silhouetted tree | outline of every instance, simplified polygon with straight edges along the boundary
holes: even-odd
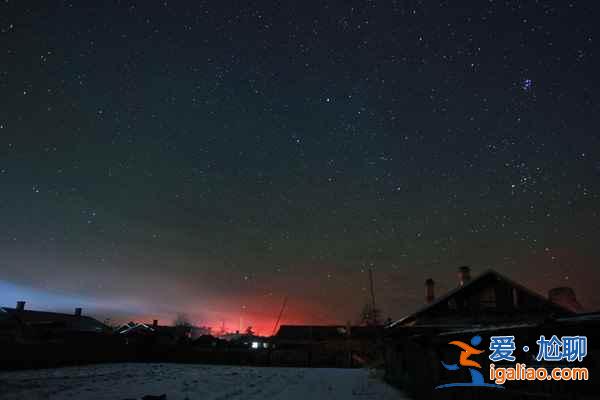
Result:
[[[184,313],[179,313],[174,321],[174,326],[177,327],[190,327],[193,325],[190,321],[188,316]]]

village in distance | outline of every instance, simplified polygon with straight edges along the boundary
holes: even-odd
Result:
[[[293,325],[279,324],[285,309],[285,301],[271,337],[259,336],[249,327],[244,331],[214,333],[210,328],[193,326],[182,314],[170,325],[161,325],[158,320],[130,322],[117,326],[110,326],[86,315],[80,307],[71,314],[31,310],[24,299],[17,301],[15,307],[0,307],[0,341],[4,350],[0,355],[0,399],[44,397],[63,399],[85,390],[86,398],[120,398],[99,388],[100,377],[108,377],[112,390],[126,392],[122,398],[165,399],[191,399],[200,393],[206,398],[219,394],[224,398],[291,398],[311,386],[323,398],[347,398],[354,395],[363,398],[445,398],[446,394],[434,389],[438,383],[447,380],[447,373],[439,366],[440,360],[451,359],[455,351],[448,347],[450,340],[467,339],[475,334],[485,337],[509,333],[520,340],[531,344],[540,333],[586,334],[590,344],[584,365],[595,365],[600,312],[587,312],[579,303],[573,290],[568,287],[551,288],[545,297],[493,270],[484,271],[472,278],[470,267],[463,266],[458,269],[458,279],[455,289],[437,295],[433,278],[425,279],[423,307],[398,319],[381,321],[375,304],[367,304],[361,314],[361,323],[341,325]],[[586,382],[506,382],[501,398],[534,398],[541,393],[556,396],[577,394],[577,399],[588,399],[597,387],[592,380]],[[126,377],[136,377],[138,383],[134,385]]]

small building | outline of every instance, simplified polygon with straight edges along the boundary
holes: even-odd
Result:
[[[212,329],[211,327],[190,325],[192,326],[189,327],[190,331],[190,339],[194,340],[199,338],[203,336],[212,336]]]
[[[280,352],[280,360],[285,363],[300,365],[317,366],[353,367],[363,365],[376,360],[377,347],[383,332],[383,326],[353,326],[347,325],[282,325],[276,335],[272,337],[273,347]]]
[[[151,345],[155,344],[162,345],[168,345],[175,344],[192,339],[192,327],[186,326],[167,326],[159,325],[157,320],[153,320],[152,324],[139,323],[131,321],[123,325],[116,330],[116,334],[124,338],[126,344],[146,344]]]
[[[231,348],[246,349],[256,350],[261,349],[266,349],[270,347],[270,342],[268,338],[257,335],[250,331],[251,332],[240,333],[238,330],[234,333],[227,333],[219,336],[220,341],[227,344],[227,346]]]
[[[93,317],[82,315],[82,308],[76,308],[73,314],[31,310],[26,310],[24,301],[18,301],[16,308],[0,307],[0,340],[20,342],[58,341],[73,340],[78,338],[109,334],[111,329]]]
[[[211,335],[202,335],[192,340],[192,346],[199,348],[209,348],[209,349],[226,347],[228,343],[227,341]]]
[[[340,325],[281,325],[277,333],[273,338],[274,342],[280,347],[299,345],[303,345],[312,343],[330,341],[337,341],[345,339],[348,334],[348,330],[346,326]]]

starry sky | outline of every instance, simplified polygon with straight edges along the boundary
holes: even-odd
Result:
[[[544,295],[552,286],[572,286],[586,310],[600,309],[600,300],[591,282],[599,278],[600,188],[599,5],[592,1],[275,1],[271,2],[183,1],[2,1],[0,7],[0,304],[12,306],[17,299],[29,300],[29,308],[60,309],[84,305],[84,312],[117,320],[158,318],[166,324],[182,311],[196,323],[233,330],[250,325],[261,333],[270,333],[284,298],[289,297],[283,323],[342,323],[356,320],[368,296],[368,268],[374,272],[377,303],[385,316],[397,318],[423,304],[425,278],[434,278],[438,294],[456,286],[456,267],[471,264],[474,276],[491,267]]]

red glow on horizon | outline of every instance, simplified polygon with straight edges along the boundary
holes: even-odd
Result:
[[[211,329],[213,335],[218,335],[223,332],[226,333],[234,333],[238,331],[243,334],[249,326],[256,335],[263,336],[272,336],[276,321],[276,316],[272,318],[248,314],[245,316],[229,314],[224,314],[221,320],[215,320],[207,321],[190,318],[190,323],[195,326],[200,327],[207,327]],[[121,323],[125,323],[131,320],[137,322],[151,325],[153,321],[157,318],[159,325],[169,326],[173,325],[177,315],[170,316],[168,315],[150,315],[137,315],[118,321]],[[292,324],[302,325],[309,324],[318,324],[316,325],[328,324],[322,321],[318,322],[312,321],[304,315],[284,315],[279,323],[275,332],[275,334],[281,325]],[[339,321],[331,321],[331,324],[339,324]]]
[[[343,321],[325,319],[316,304],[301,304],[297,302],[291,302],[284,310],[280,322],[274,332],[274,328],[281,308],[274,309],[272,313],[253,311],[262,309],[259,304],[255,306],[249,306],[245,309],[238,312],[234,311],[212,312],[210,318],[195,317],[193,313],[184,313],[192,325],[200,327],[210,327],[213,335],[225,333],[245,332],[248,327],[252,327],[254,333],[261,336],[270,336],[278,330],[280,325],[291,324],[304,325],[308,324],[323,325],[343,324]],[[174,324],[177,314],[146,314],[142,315],[132,315],[126,319],[119,319],[120,324],[130,321],[128,320],[149,324],[155,319],[159,320],[159,325],[169,326]]]

